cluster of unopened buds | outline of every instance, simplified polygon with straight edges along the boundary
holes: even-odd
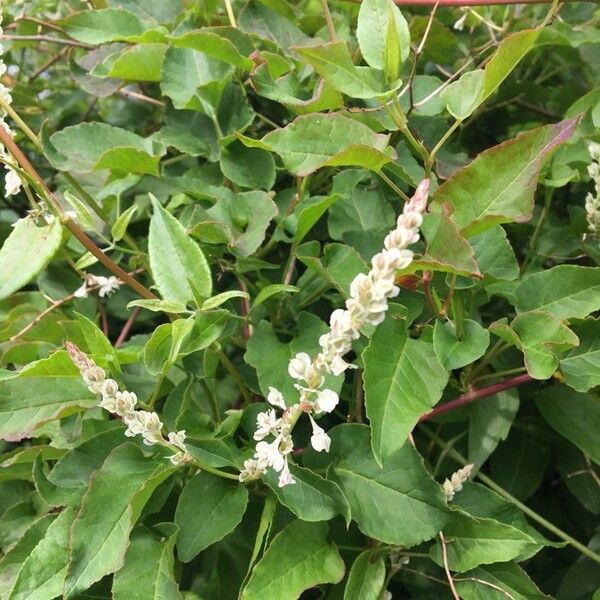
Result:
[[[22,183],[19,175],[15,169],[11,166],[13,162],[11,156],[0,143],[0,158],[4,164],[6,172],[5,175],[5,196],[10,196],[16,194],[20,191]],[[4,84],[0,82],[0,97],[3,103],[10,105],[12,102],[12,97],[9,90]],[[5,120],[7,113],[5,109],[0,104],[0,125],[12,138],[13,134]],[[2,58],[5,50],[0,42],[0,79],[7,73],[7,67]],[[2,25],[2,14],[0,14],[0,37],[3,33]]]
[[[168,458],[176,467],[190,462],[192,458],[187,452],[185,444],[185,431],[169,432],[166,440],[162,433],[163,425],[157,413],[140,410],[136,410],[137,398],[135,393],[128,391],[121,391],[117,382],[113,379],[107,378],[104,369],[99,366],[73,343],[67,341],[66,348],[71,359],[80,371],[83,381],[91,392],[100,396],[99,406],[122,419],[127,428],[124,436],[131,437],[140,435],[146,445],[160,444],[171,449],[175,453]]]
[[[600,233],[600,144],[593,142],[589,146],[589,151],[592,161],[588,166],[588,172],[594,183],[594,193],[588,193],[585,203],[586,212],[589,229],[591,232],[596,234]]]
[[[474,464],[469,464],[451,475],[451,477],[446,479],[442,485],[443,490],[447,500],[449,501],[453,500],[455,494],[461,490],[463,485],[471,475],[474,468]]]
[[[324,388],[326,374],[338,376],[353,366],[343,358],[352,348],[352,342],[360,337],[367,326],[376,326],[384,320],[390,298],[396,297],[400,290],[395,284],[396,272],[407,267],[413,261],[413,252],[407,248],[419,240],[419,231],[427,203],[429,180],[425,179],[418,187],[410,201],[406,203],[394,229],[385,238],[384,249],[371,259],[372,267],[368,274],[361,273],[355,277],[350,286],[350,297],[346,300],[346,309],[337,309],[330,315],[330,330],[318,339],[321,350],[313,360],[307,353],[300,353],[290,360],[288,374],[298,382],[293,386],[299,391],[299,401],[288,408],[280,391],[270,388],[267,400],[274,408],[258,414],[254,438],[257,442],[254,458],[246,460],[240,476],[241,481],[260,478],[270,467],[280,473],[279,487],[295,483],[289,469],[288,458],[293,448],[291,432],[298,418],[304,413],[308,414],[312,427],[311,444],[316,451],[329,451],[330,438],[311,416],[332,412],[339,402],[337,392]],[[283,416],[277,417],[276,408],[283,409]],[[269,435],[273,437],[271,442],[264,441]]]
[[[97,289],[99,297],[106,297],[111,295],[118,290],[122,282],[117,277],[113,276],[106,277],[104,276],[98,276],[91,274],[87,274],[83,283],[74,293],[73,295],[78,298],[82,298],[87,297],[90,291],[96,289]]]

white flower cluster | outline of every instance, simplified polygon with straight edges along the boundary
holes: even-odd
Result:
[[[122,283],[117,277],[113,276],[106,277],[102,276],[98,276],[91,274],[86,274],[84,283],[74,292],[74,296],[80,298],[87,297],[91,287],[98,287],[98,296],[103,297],[112,295],[116,291],[117,291]]]
[[[15,195],[20,191],[22,183],[19,175],[7,162],[12,163],[12,157],[0,143],[0,157],[5,163],[5,196]],[[0,98],[7,104],[12,104],[12,97],[8,88],[0,82]],[[0,105],[0,127],[2,127],[12,136],[13,134],[5,120],[7,113]],[[0,42],[0,79],[7,73],[7,66],[2,59],[4,52],[3,46]],[[2,14],[0,14],[0,35],[4,34],[1,26],[2,22]]]
[[[474,468],[474,464],[469,464],[451,475],[450,479],[445,480],[442,486],[447,500],[451,501],[456,493],[461,490],[463,484],[470,476]]]
[[[286,408],[282,394],[277,390],[271,387],[267,399],[270,404],[283,410],[283,416],[278,418],[274,409],[258,414],[255,438],[258,442],[254,458],[246,461],[240,476],[240,481],[259,478],[269,467],[280,473],[279,487],[295,482],[289,471],[288,456],[293,448],[291,430],[303,411],[309,415],[312,427],[311,444],[316,451],[329,451],[330,439],[323,429],[317,425],[311,414],[331,413],[337,405],[340,399],[335,391],[323,387],[326,374],[340,375],[353,366],[344,360],[344,356],[351,350],[353,340],[357,339],[367,326],[376,326],[384,320],[388,305],[388,300],[398,295],[399,289],[395,284],[396,271],[407,267],[413,259],[413,252],[406,247],[418,241],[420,228],[427,203],[429,180],[425,179],[418,187],[410,201],[405,204],[402,214],[397,218],[397,226],[385,238],[383,250],[371,259],[372,267],[368,274],[358,274],[350,285],[350,296],[346,303],[346,309],[337,309],[330,315],[330,330],[318,339],[321,350],[313,360],[307,353],[300,353],[290,360],[288,372],[291,377],[299,382],[294,385],[300,394],[299,403]],[[262,440],[270,434],[275,439],[269,443]]]
[[[135,410],[137,398],[135,393],[127,391],[120,391],[116,381],[106,377],[105,371],[75,345],[67,341],[66,348],[72,361],[78,368],[86,385],[90,391],[101,396],[99,406],[113,414],[118,415],[127,426],[125,436],[130,437],[141,435],[146,445],[161,444],[176,450],[169,458],[172,463],[177,466],[188,463],[192,458],[187,452],[185,444],[185,431],[173,432],[168,433],[168,442],[164,438],[162,432],[163,425],[157,413],[140,410]]]
[[[593,142],[589,146],[589,151],[592,161],[588,167],[588,172],[595,185],[594,193],[588,193],[585,202],[585,206],[589,228],[592,233],[600,233],[600,144]]]

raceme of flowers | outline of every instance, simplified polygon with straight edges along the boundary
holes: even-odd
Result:
[[[274,408],[259,414],[254,438],[257,442],[254,458],[246,460],[239,477],[241,481],[259,478],[271,468],[280,473],[278,486],[282,487],[295,482],[289,468],[288,458],[293,448],[291,431],[302,413],[307,413],[312,427],[311,445],[317,451],[329,452],[330,438],[311,416],[332,412],[339,402],[338,394],[330,389],[323,389],[326,374],[340,375],[353,366],[344,360],[344,356],[351,350],[353,340],[357,339],[367,326],[376,326],[384,320],[388,305],[388,300],[397,296],[400,290],[395,284],[396,271],[407,267],[413,261],[413,252],[406,247],[419,241],[419,231],[427,203],[429,180],[425,179],[421,182],[410,201],[405,204],[402,214],[397,218],[397,226],[385,238],[383,250],[371,258],[372,267],[368,274],[361,273],[355,277],[350,286],[350,296],[344,309],[337,309],[330,315],[330,330],[318,339],[321,350],[314,359],[306,353],[300,353],[290,360],[288,374],[298,382],[295,386],[299,393],[299,402],[288,408],[280,391],[270,387],[267,400]],[[283,409],[282,417],[277,416],[276,408]]]
[[[105,371],[75,345],[67,341],[66,348],[72,361],[78,368],[86,385],[90,391],[101,396],[99,406],[121,418],[126,426],[125,436],[130,437],[141,435],[146,445],[160,444],[174,450],[174,454],[168,458],[176,467],[190,462],[191,457],[187,452],[185,444],[185,431],[169,432],[166,440],[162,434],[163,425],[157,413],[140,410],[135,410],[137,398],[135,393],[128,391],[121,391],[116,381],[106,377]]]
[[[11,167],[8,163],[12,163],[12,157],[0,143],[0,158],[4,163],[6,172],[5,175],[5,197],[16,194],[20,191],[22,183],[21,179],[16,170]],[[0,98],[7,104],[12,104],[12,97],[8,88],[0,82]],[[13,137],[11,129],[5,121],[7,114],[5,110],[0,105],[0,127],[2,127]],[[3,45],[0,42],[0,79],[7,73],[7,67],[2,58],[4,51]],[[2,25],[2,14],[0,14],[0,37],[3,33]]]
[[[101,297],[106,297],[111,295],[118,290],[122,282],[117,277],[113,276],[106,277],[102,276],[98,276],[91,274],[86,274],[84,282],[74,293],[74,297],[81,298],[87,297],[90,290],[90,288],[97,288],[98,294]]]
[[[588,193],[585,203],[585,207],[587,215],[587,219],[590,231],[594,233],[600,232],[600,144],[593,142],[589,144],[589,151],[592,161],[588,167],[588,172],[595,185],[594,193]]]
[[[474,468],[474,464],[469,464],[451,475],[450,479],[445,479],[442,487],[448,501],[452,501],[456,493],[462,489],[463,484],[470,476]]]

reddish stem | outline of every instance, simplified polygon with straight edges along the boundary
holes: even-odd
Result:
[[[435,408],[431,411],[420,417],[419,422],[425,421],[442,414],[463,406],[477,399],[495,394],[504,390],[513,388],[533,381],[533,378],[528,374],[522,374],[506,380],[483,388],[473,390],[467,393],[462,395],[455,399]]]
[[[114,344],[114,347],[117,348],[122,345],[125,340],[126,340],[131,329],[142,307],[137,306],[139,307],[135,307],[125,323],[119,335]]]

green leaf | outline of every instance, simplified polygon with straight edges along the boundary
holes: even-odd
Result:
[[[240,290],[230,290],[216,295],[208,299],[202,304],[201,309],[205,311],[210,310],[216,308],[220,306],[224,303],[233,298],[242,298],[249,299],[250,297],[248,293]]]
[[[48,263],[61,245],[62,235],[62,228],[59,221],[55,219],[49,224],[38,226],[31,217],[26,217],[17,221],[0,250],[0,300],[6,298],[32,280]]]
[[[579,339],[579,345],[568,352],[559,357],[560,368],[565,377],[565,382],[578,391],[585,392],[591,388],[600,385],[600,321],[596,319],[588,319],[571,322],[570,326],[572,330]]]
[[[294,521],[276,535],[260,560],[253,569],[247,584],[241,592],[240,600],[296,600],[303,591],[319,584],[340,582],[344,574],[344,564],[335,547],[327,543],[326,538],[328,528],[326,523],[307,523],[300,521]]]
[[[457,119],[463,120],[470,116],[480,103],[484,92],[485,82],[485,71],[481,69],[477,69],[465,73],[459,78],[446,87],[440,94],[440,98],[446,103],[446,107],[449,113]]]
[[[274,295],[285,292],[288,293],[296,293],[300,291],[298,287],[290,285],[280,284],[270,284],[261,289],[254,300],[252,307],[253,308],[257,307],[264,302],[269,298]]]
[[[106,575],[119,570],[123,565],[130,532],[155,488],[174,472],[174,468],[151,459],[144,458],[140,449],[132,443],[126,443],[114,449],[92,478],[70,532],[70,558],[64,590],[64,599],[73,598]]]
[[[187,310],[186,305],[179,302],[159,299],[142,299],[128,302],[127,309],[137,306],[144,308],[153,312],[165,312],[174,314],[185,313]]]
[[[462,573],[482,564],[487,564],[506,561],[516,558],[529,546],[535,543],[535,539],[517,528],[495,520],[480,517],[474,518],[462,511],[453,517],[443,529],[444,536],[448,540],[447,547],[448,565],[451,570]],[[441,542],[438,541],[436,545],[430,552],[432,559],[442,566]]]
[[[385,83],[382,71],[362,66],[355,67],[347,42],[341,41],[316,46],[302,47],[294,47],[295,51],[314,67],[315,71],[328,83],[335,89],[353,98],[367,99],[384,97],[390,93],[389,87]]]
[[[528,131],[511,140],[487,150],[476,157],[470,164],[456,172],[453,176],[438,188],[433,196],[432,207],[439,205],[438,210],[445,204],[450,210],[452,218],[464,235],[468,237],[481,232],[499,223],[512,222],[524,222],[531,218],[534,201],[534,194],[541,166],[552,150],[570,138],[578,120],[567,120]]]
[[[379,600],[385,580],[386,569],[384,560],[382,556],[376,557],[370,550],[360,553],[354,561],[350,570],[344,593],[343,600]]]
[[[125,557],[124,566],[115,574],[112,589],[112,600],[181,600],[182,596],[174,577],[174,559],[173,552],[178,529],[171,523],[157,526],[163,536],[159,539],[146,529],[142,528],[134,530]]]
[[[96,405],[96,399],[87,389],[82,380],[79,372],[65,351],[57,351],[49,357],[30,364],[13,377],[0,382],[0,438],[7,440],[18,440],[28,435],[38,426],[63,415],[76,411],[76,407],[87,408]]]
[[[128,226],[138,207],[137,203],[129,207],[129,208],[122,212],[116,220],[111,229],[111,235],[114,242],[121,240],[124,236],[126,232]]]
[[[391,456],[405,444],[408,436],[422,415],[437,403],[440,398],[448,380],[448,373],[437,360],[432,343],[409,338],[403,324],[391,318],[387,318],[376,330],[363,354],[365,401],[367,414],[372,428],[372,448],[377,461],[381,463]]]
[[[489,344],[489,332],[478,323],[466,318],[463,323],[463,334],[460,338],[455,325],[452,321],[443,322],[437,319],[434,328],[433,339],[434,351],[440,363],[448,370],[458,369],[472,363],[484,354]]]
[[[469,450],[468,459],[470,463],[474,464],[477,470],[481,467],[496,448],[499,442],[505,440],[507,436],[519,407],[519,396],[517,390],[506,390],[492,396],[473,402],[470,407],[468,443]]]
[[[480,271],[486,277],[495,279],[512,281],[519,276],[519,266],[513,249],[502,226],[498,225],[490,228],[483,232],[474,236],[470,237],[469,242],[473,248],[475,253],[475,258]]]
[[[95,45],[115,41],[124,41],[133,36],[141,35],[146,28],[137,16],[126,10],[119,8],[106,8],[94,10],[86,10],[72,14],[57,22],[71,38],[84,43]]]
[[[275,130],[264,136],[259,143],[247,138],[242,138],[243,143],[255,145],[279,154],[288,170],[295,175],[306,176],[324,166],[361,166],[368,169],[380,170],[382,166],[394,158],[394,150],[388,146],[389,136],[374,133],[370,128],[358,122],[338,114],[317,114],[301,116],[284,128]]]
[[[44,153],[52,165],[59,170],[81,172],[91,172],[98,169],[107,168],[115,171],[157,174],[160,155],[155,152],[151,139],[146,139],[124,129],[97,122],[91,122],[67,127],[44,139]]]
[[[320,219],[330,206],[342,199],[342,195],[338,194],[333,194],[328,196],[318,196],[310,198],[310,202],[305,202],[300,204],[297,210],[298,216],[296,231],[294,235],[294,242],[297,246],[301,242],[312,228]]]
[[[168,48],[165,44],[137,44],[116,55],[107,69],[106,76],[121,79],[128,81],[138,81],[159,82],[161,79],[161,69],[165,54]]]
[[[206,298],[210,297],[212,292],[212,282],[210,269],[207,261],[201,249],[189,236],[182,224],[163,207],[156,198],[152,197],[152,202],[154,210],[150,224],[148,248],[152,273],[155,281],[163,297],[167,300],[186,304],[192,301],[196,301],[197,295]]]
[[[75,212],[76,220],[84,230],[95,230],[96,226],[95,219],[86,205],[68,190],[65,190],[63,196]]]
[[[205,472],[200,472],[188,481],[179,498],[175,515],[175,523],[180,529],[177,539],[177,549],[179,559],[184,562],[189,562],[200,552],[229,534],[240,522],[245,512],[248,501],[248,493],[246,487],[238,483],[232,482]]]
[[[60,514],[48,528],[44,537],[33,549],[24,561],[8,598],[10,600],[47,600],[61,595],[69,561],[69,532],[75,516],[75,510],[67,509]]]
[[[158,326],[154,331],[144,347],[143,360],[146,368],[152,375],[166,374],[176,361],[180,353],[181,348],[186,339],[191,332],[194,325],[194,318],[178,319],[171,323],[166,323]]]
[[[391,75],[391,80],[398,78],[399,65],[396,69],[386,70],[392,55],[396,54],[399,62],[404,62],[408,57],[410,50],[410,34],[407,22],[396,5],[390,0],[365,0],[360,7],[356,34],[362,55],[367,63],[373,68],[386,71],[386,75]]]
[[[515,291],[515,306],[518,312],[537,310],[547,311],[561,318],[583,318],[600,308],[600,268],[594,267],[583,267],[575,265],[560,265],[550,269],[529,275],[519,283]]]
[[[190,48],[224,62],[231,64],[244,70],[249,71],[253,68],[254,64],[252,60],[242,55],[233,43],[228,39],[219,35],[213,31],[199,30],[194,30],[186,33],[178,37],[169,37],[168,39],[174,47],[181,48]]]
[[[509,599],[514,600],[551,600],[550,596],[543,594],[522,568],[513,562],[495,564],[473,570],[466,573],[460,578],[455,579],[456,588],[462,600],[505,600]]]
[[[155,140],[168,146],[173,147],[182,152],[194,156],[204,156],[210,161],[218,160],[221,150],[219,146],[214,122],[206,115],[195,111],[179,110],[167,110],[166,117],[166,123],[161,130],[154,135]]]
[[[414,546],[437,535],[447,521],[449,515],[441,488],[429,475],[420,456],[411,444],[406,444],[380,467],[371,450],[369,427],[357,424],[341,424],[328,431],[332,441],[329,455],[324,457],[317,456],[318,460],[331,460],[332,464],[328,471],[328,477],[338,484],[350,504],[352,518],[364,534],[386,543],[407,547]]]
[[[536,394],[536,406],[546,421],[558,432],[579,448],[595,462],[600,465],[600,447],[597,442],[597,435],[600,425],[600,401],[598,397],[587,394],[579,393],[563,385],[556,384]]]
[[[225,148],[221,154],[220,163],[221,170],[228,179],[244,188],[262,189],[269,190],[274,186],[276,172],[273,156],[268,152],[260,148],[249,148],[237,141]]]
[[[88,352],[93,356],[95,361],[103,368],[108,369],[120,375],[121,370],[117,354],[112,344],[96,324],[80,313],[74,313],[82,332]]]
[[[291,464],[290,469],[296,484],[282,487],[278,487],[278,474],[271,469],[263,478],[266,484],[272,489],[280,503],[288,507],[301,521],[327,521],[339,514],[343,516],[348,524],[350,520],[350,509],[347,501],[338,485],[324,478],[310,470]]]

